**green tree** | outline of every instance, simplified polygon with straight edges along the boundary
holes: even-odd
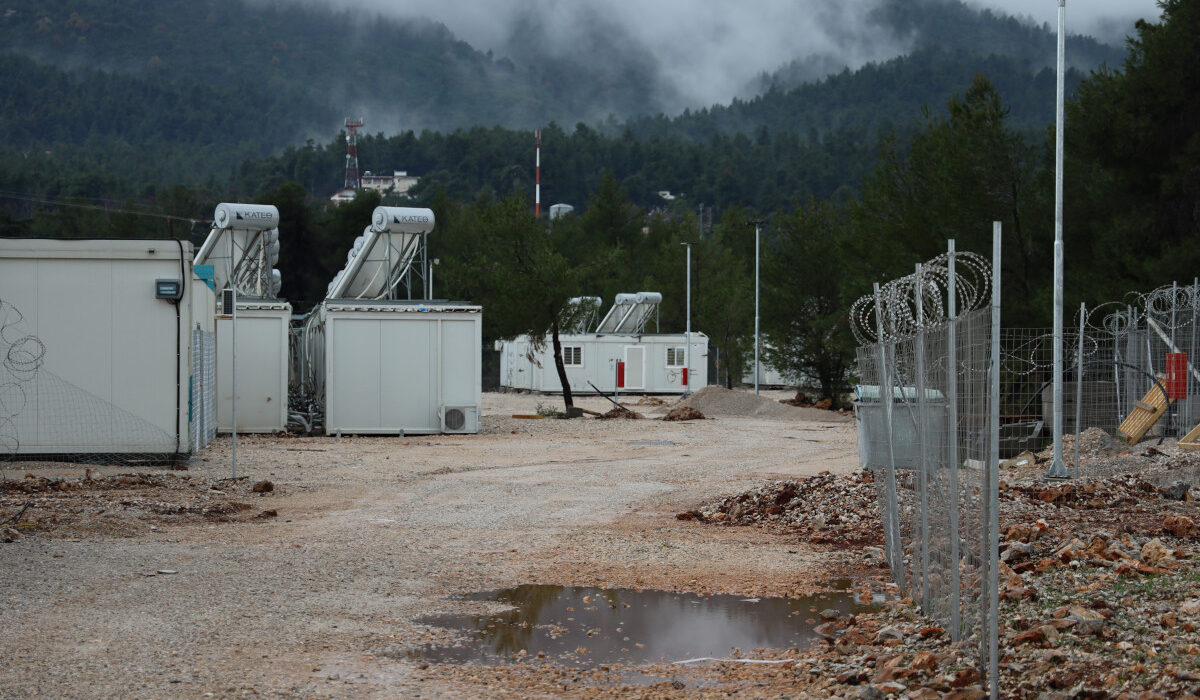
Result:
[[[1138,22],[1137,35],[1128,41],[1130,50],[1122,70],[1101,70],[1080,86],[1075,99],[1067,105],[1066,152],[1065,242],[1069,261],[1078,262],[1087,285],[1103,291],[1105,299],[1117,298],[1133,286],[1156,286],[1173,280],[1190,281],[1200,266],[1200,142],[1200,17],[1200,4],[1189,0],[1163,0],[1161,23]]]
[[[601,256],[586,264],[574,264],[558,249],[542,222],[535,218],[523,196],[515,195],[501,200],[476,202],[469,214],[461,211],[456,224],[476,232],[474,250],[463,258],[449,261],[444,265],[447,282],[457,293],[485,304],[485,336],[496,339],[508,339],[527,334],[535,344],[550,338],[556,368],[563,390],[564,406],[573,408],[573,399],[562,356],[560,333],[574,325],[587,310],[568,304],[569,299],[580,295],[581,282],[595,267],[605,262]]]
[[[855,244],[861,256],[859,265],[868,280],[884,280],[911,273],[915,264],[945,252],[947,238],[957,239],[958,249],[990,254],[992,221],[1003,222],[1005,284],[1014,303],[1005,305],[1006,321],[1027,322],[1041,319],[1050,306],[1041,299],[1050,267],[1046,263],[1053,231],[1032,191],[1038,164],[1037,150],[1007,124],[1008,110],[987,78],[980,74],[964,96],[950,100],[946,119],[927,116],[926,128],[914,136],[908,153],[902,155],[895,141],[884,142],[882,162],[867,183],[855,212]]]
[[[712,234],[699,240],[693,250],[693,327],[708,334],[718,356],[717,382],[724,369],[726,387],[730,388],[744,376],[748,351],[753,347],[753,228],[746,237],[746,212],[740,209],[732,209],[726,213],[719,225],[715,226]]]
[[[772,244],[762,263],[762,328],[767,340],[767,360],[785,376],[798,382],[811,378],[819,383],[823,398],[831,398],[837,406],[846,394],[848,373],[854,361],[855,343],[847,322],[847,309],[860,293],[854,277],[846,273],[855,267],[855,256],[847,243],[852,231],[845,210],[827,202],[811,200],[806,206],[776,219],[772,228]]]

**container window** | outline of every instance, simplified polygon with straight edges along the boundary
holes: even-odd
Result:
[[[666,363],[667,367],[685,367],[686,359],[685,347],[681,346],[669,347],[666,350],[667,354],[666,359]]]
[[[563,346],[562,350],[564,366],[583,366],[582,355],[582,346]]]

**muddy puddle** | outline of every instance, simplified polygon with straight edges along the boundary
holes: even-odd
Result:
[[[444,615],[421,618],[421,623],[459,631],[463,638],[452,646],[429,646],[412,650],[410,657],[435,662],[495,664],[516,660],[543,660],[571,667],[684,661],[701,657],[726,657],[737,648],[746,654],[756,648],[804,648],[819,639],[813,628],[822,622],[820,612],[833,609],[843,616],[877,609],[880,598],[869,604],[858,603],[848,589],[802,598],[750,598],[728,595],[703,596],[663,591],[532,585],[470,595],[465,600],[492,601],[512,606],[510,610],[488,615]],[[834,588],[848,588],[848,582],[840,582]]]

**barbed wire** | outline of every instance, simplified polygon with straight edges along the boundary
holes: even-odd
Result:
[[[912,336],[921,331],[941,324],[948,319],[950,278],[949,269],[950,253],[944,253],[922,264],[919,278],[916,272],[880,285],[879,297],[879,324],[876,318],[876,294],[865,295],[854,302],[849,313],[852,332],[860,346],[882,341],[892,341]],[[954,254],[955,268],[956,314],[964,314],[983,307],[990,295],[990,261],[982,256],[969,252],[958,252]]]
[[[1163,321],[1170,322],[1173,310],[1176,317],[1175,325],[1181,325],[1182,316],[1181,311],[1188,311],[1187,322],[1191,321],[1190,313],[1200,305],[1197,298],[1200,294],[1196,286],[1192,285],[1181,286],[1176,284],[1162,286],[1145,293],[1135,293],[1131,295],[1136,302],[1135,306],[1154,317],[1156,321]]]

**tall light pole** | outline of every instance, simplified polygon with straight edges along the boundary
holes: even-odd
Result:
[[[1067,478],[1069,474],[1065,466],[1062,451],[1063,429],[1063,317],[1064,298],[1063,259],[1063,164],[1064,142],[1065,8],[1066,0],[1058,0],[1057,71],[1055,180],[1055,213],[1053,329],[1053,458],[1045,476],[1055,478]]]
[[[755,225],[755,335],[754,390],[755,394],[759,395],[760,357],[760,313],[759,309],[760,289],[759,277],[760,259],[760,231],[763,219],[750,221]]]
[[[690,313],[690,283],[691,279],[690,268],[691,248],[692,242],[685,241],[680,244],[686,247],[686,310],[685,333],[685,370],[684,374],[686,382],[683,395],[686,396],[691,394],[691,384],[692,378],[690,356],[691,358]]]

